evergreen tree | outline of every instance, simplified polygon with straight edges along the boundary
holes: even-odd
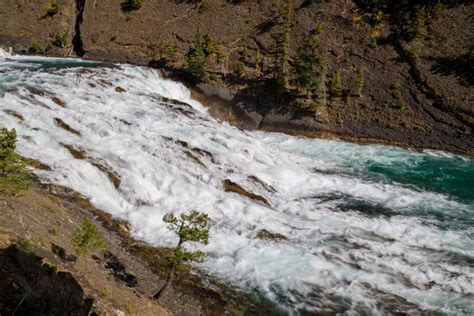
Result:
[[[189,49],[185,57],[186,59],[185,69],[191,74],[198,79],[203,80],[206,76],[206,71],[205,67],[206,59],[206,55],[204,49],[204,43],[202,37],[201,31],[198,31],[195,36],[194,46]]]
[[[274,60],[273,67],[274,77],[282,87],[287,87],[289,82],[289,73],[290,67],[289,62],[290,56],[291,30],[293,23],[292,9],[290,3],[283,3],[278,8],[277,22],[280,24],[282,28],[280,32],[272,34],[273,43],[271,48]]]
[[[74,246],[77,255],[83,255],[84,259],[85,273],[87,273],[87,259],[86,257],[90,252],[104,248],[106,244],[104,240],[97,230],[95,225],[85,218],[80,225],[73,234],[72,242]]]
[[[340,73],[338,70],[333,76],[331,83],[331,97],[341,97],[342,95],[343,90],[342,83],[342,78]]]
[[[308,94],[308,98],[311,98],[313,91],[317,89],[322,79],[325,61],[322,53],[322,49],[314,37],[309,37],[302,47],[299,48],[297,58],[293,65],[293,70],[295,77],[295,82],[298,87],[304,90]]]
[[[193,211],[189,214],[182,214],[178,217],[171,213],[166,214],[163,219],[169,229],[177,234],[179,238],[177,244],[171,251],[167,258],[170,264],[170,268],[166,282],[162,289],[153,297],[160,299],[172,282],[176,268],[187,262],[198,262],[202,261],[204,254],[200,251],[192,251],[186,250],[183,246],[184,243],[189,242],[198,242],[208,245],[209,233],[208,226],[209,218],[207,214],[195,211]]]

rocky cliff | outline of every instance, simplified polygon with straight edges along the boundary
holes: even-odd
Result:
[[[77,55],[90,59],[100,59],[156,66],[165,69],[167,74],[197,85],[209,104],[214,104],[213,113],[240,126],[312,136],[336,136],[345,139],[396,144],[418,148],[440,149],[469,154],[474,154],[474,105],[472,55],[474,5],[468,1],[439,1],[439,6],[417,6],[411,19],[397,19],[400,9],[388,1],[353,1],[345,0],[323,1],[290,1],[292,22],[289,31],[288,63],[292,64],[299,48],[309,36],[314,36],[324,52],[325,81],[330,91],[332,79],[339,75],[341,80],[341,93],[317,103],[308,101],[306,95],[292,83],[287,87],[289,98],[277,99],[271,85],[264,85],[273,77],[274,51],[274,34],[283,30],[278,11],[280,1],[231,1],[215,0],[195,1],[145,0],[139,9],[133,9],[123,0],[59,0],[59,12],[51,12],[48,1],[5,0],[0,8],[0,45],[13,47],[17,52],[67,56]],[[219,46],[226,62],[208,61],[206,82],[197,81],[181,71],[185,65],[185,54],[193,44],[197,32],[210,35]],[[174,55],[164,64],[163,59],[168,54]],[[221,101],[210,99],[210,95],[217,96]],[[420,34],[409,34],[413,29]]]

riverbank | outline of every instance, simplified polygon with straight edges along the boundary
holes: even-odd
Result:
[[[77,296],[76,300],[84,300],[85,310],[100,315],[106,314],[147,315],[232,315],[247,311],[265,311],[279,313],[269,302],[253,302],[249,294],[238,292],[211,279],[204,278],[188,268],[178,270],[175,280],[160,302],[152,298],[164,284],[169,266],[164,255],[167,249],[155,247],[131,237],[129,224],[114,217],[107,213],[92,206],[88,200],[69,189],[39,182],[36,178],[30,188],[17,197],[0,196],[0,248],[2,252],[9,253],[5,258],[13,258],[7,247],[16,245],[27,251],[26,256],[39,256],[39,266],[46,266],[55,271],[53,275],[39,276],[31,262],[37,261],[29,259],[22,263],[23,272],[4,270],[0,289],[12,288],[12,284],[19,284],[16,280],[24,277],[32,279],[51,278],[50,283],[54,283],[58,273],[63,275],[70,274],[73,279],[63,286],[65,291]],[[76,257],[72,243],[72,234],[85,218],[94,224],[106,242],[106,249],[82,257]],[[35,283],[29,288],[22,284],[14,296],[6,296],[0,300],[0,306],[5,312],[14,310],[24,294],[33,291],[37,293],[37,299],[45,301],[43,305],[46,311],[50,308],[64,312],[67,307],[62,305],[65,301],[61,296],[57,297],[43,286]],[[39,308],[30,296],[24,304],[35,311]],[[79,309],[71,309],[72,313],[80,314]],[[38,168],[45,168],[35,162],[31,162]],[[50,301],[55,301],[54,306],[48,305]],[[74,287],[75,280],[80,287]]]

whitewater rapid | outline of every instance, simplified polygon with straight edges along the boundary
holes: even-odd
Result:
[[[0,50],[0,125],[18,131],[18,153],[49,166],[51,170],[34,170],[43,181],[68,187],[89,198],[95,206],[131,223],[133,236],[159,246],[174,245],[176,238],[161,221],[166,212],[183,213],[195,209],[209,214],[211,221],[209,246],[188,245],[206,252],[205,262],[195,266],[202,272],[248,292],[256,291],[288,313],[313,312],[379,314],[396,312],[433,311],[449,314],[474,314],[474,161],[470,158],[435,152],[419,153],[387,146],[359,145],[330,140],[308,139],[272,133],[242,131],[209,116],[205,107],[191,98],[190,91],[178,83],[163,79],[152,69],[68,59],[11,56]],[[225,192],[223,183],[227,178],[249,191],[265,198],[270,206],[231,192]],[[285,241],[260,240],[256,235],[263,230],[285,236]],[[110,173],[120,180],[119,185],[111,180]]]

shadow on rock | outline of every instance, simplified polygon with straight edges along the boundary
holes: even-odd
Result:
[[[84,298],[84,292],[79,284],[70,273],[62,272],[57,272],[56,268],[52,266],[42,262],[42,258],[31,253],[18,249],[15,245],[8,248],[0,250],[0,315],[89,315],[94,299]]]

